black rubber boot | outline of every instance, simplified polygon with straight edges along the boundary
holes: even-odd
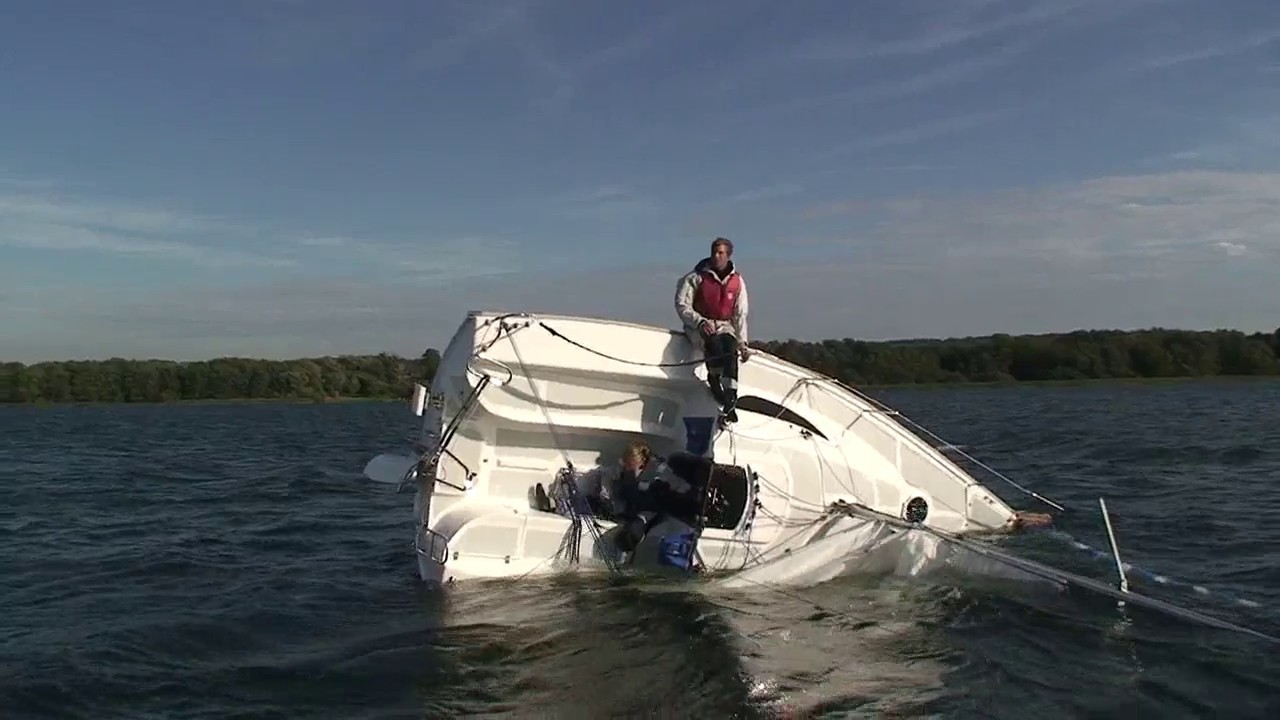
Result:
[[[738,418],[736,412],[736,407],[737,393],[736,389],[728,389],[723,391],[724,398],[722,402],[723,409],[722,414],[726,422],[737,422]]]
[[[545,512],[554,512],[554,506],[547,494],[542,484],[538,483],[535,487],[535,497],[536,509]]]
[[[708,386],[713,397],[717,403],[723,407],[726,403],[726,392],[721,382],[721,374],[713,374],[708,376]]]

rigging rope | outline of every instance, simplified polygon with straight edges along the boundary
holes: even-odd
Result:
[[[580,510],[575,468],[568,452],[564,448],[547,405],[538,389],[508,326],[504,320],[501,325],[516,356],[520,367],[539,406],[543,413],[546,425],[551,434],[557,450],[562,454],[566,465],[561,474],[563,480],[561,484],[569,495],[569,506],[571,525],[568,533],[572,539],[566,541],[572,543],[572,562],[577,563],[579,559],[579,545],[584,517]],[[600,528],[593,517],[586,517],[586,523],[598,550],[611,572],[616,573],[620,571],[603,539]]]
[[[594,349],[569,338],[562,333],[552,328],[542,321],[538,321],[539,325],[552,335],[585,351],[613,361],[632,365],[648,367],[681,367],[692,366],[715,360],[731,357],[735,353],[725,353],[692,360],[666,363],[654,363],[629,360],[610,355]]]
[[[820,376],[803,379],[809,384],[818,385],[825,382],[833,384],[872,405],[874,409],[899,418],[907,424],[919,430],[930,438],[946,447],[1020,491],[1065,513],[1066,508],[1060,504],[1043,496],[1036,492],[1025,487],[963,450],[960,446],[950,442],[900,411],[890,407],[861,391],[835,378],[818,375]]]

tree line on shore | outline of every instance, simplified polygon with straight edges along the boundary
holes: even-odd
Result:
[[[1158,329],[1134,331],[1098,330],[1054,334],[886,341],[832,340],[813,342],[790,340],[752,343],[755,347],[854,385],[884,385],[1191,377],[1280,375],[1280,331],[1248,334],[1233,330],[1197,331]],[[432,348],[416,359],[386,354],[275,360],[230,357],[191,362],[117,359],[0,364],[0,403],[125,402],[159,402],[213,400],[291,400],[384,399],[408,397],[413,382],[429,383],[439,365],[440,353]]]

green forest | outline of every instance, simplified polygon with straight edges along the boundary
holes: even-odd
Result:
[[[1224,330],[1202,331],[1152,329],[1135,331],[1101,330],[1054,334],[867,342],[850,339],[805,342],[793,340],[752,343],[754,347],[859,386],[979,382],[983,383],[1112,379],[1280,375],[1280,329],[1270,334]],[[276,360],[228,358],[188,362],[119,359],[0,364],[0,402],[21,403],[206,401],[215,400],[331,400],[408,398],[413,381],[429,382],[439,364],[439,351],[430,348],[416,359],[385,354]]]

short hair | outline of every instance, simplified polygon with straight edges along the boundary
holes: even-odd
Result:
[[[734,248],[732,241],[723,237],[718,237],[711,243],[711,250],[713,254],[717,246],[721,245],[725,246],[726,250],[729,255],[732,255]]]

